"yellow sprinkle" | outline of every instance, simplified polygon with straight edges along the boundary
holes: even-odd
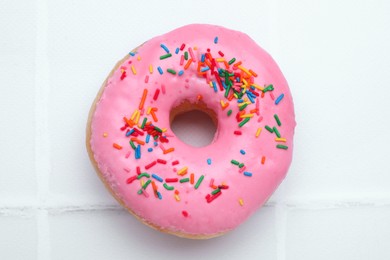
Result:
[[[181,175],[182,176],[186,174],[188,170],[188,167],[186,166],[184,167],[178,171],[178,175]]]
[[[130,120],[134,120],[135,116],[136,118],[137,112],[139,112],[139,110],[135,110],[132,115],[130,119]]]
[[[244,79],[242,79],[243,82],[246,87],[248,84],[248,82]]]
[[[245,114],[240,116],[242,118],[251,118],[255,115],[253,114]]]
[[[240,65],[240,66],[237,67],[240,69],[240,70],[245,72],[248,76],[251,75],[252,75],[248,70]]]
[[[225,104],[226,103],[222,100],[220,100],[220,103],[223,108]]]
[[[241,107],[247,104],[246,102],[242,102],[244,103],[240,103],[239,102],[238,107]]]
[[[136,118],[134,122],[136,124],[138,124],[140,117],[140,112],[138,109],[138,112],[136,116]]]
[[[215,60],[218,62],[223,62],[226,60],[223,58],[216,58]]]
[[[139,57],[138,55],[137,60],[140,61],[141,59],[140,55]]]
[[[256,84],[252,84],[254,87],[262,91],[263,89],[264,91],[264,88]]]
[[[180,197],[176,194],[174,196],[177,202],[178,201],[179,202],[180,201]]]
[[[239,201],[239,203],[242,207],[244,204],[244,203],[243,199],[240,198]]]
[[[148,107],[146,114],[149,115],[152,108],[153,107]]]
[[[275,141],[278,142],[286,142],[286,139],[284,138],[275,138]]]
[[[141,188],[144,184],[144,180],[142,178],[140,182],[141,186]]]
[[[103,137],[107,137],[108,135],[105,131],[103,134]]]
[[[133,66],[132,64],[131,69],[134,75],[136,75],[136,71],[134,65]]]
[[[167,128],[163,128],[161,129],[164,134],[167,130]]]
[[[126,70],[123,69],[121,69],[121,73],[122,73]]]
[[[259,136],[262,130],[262,128],[258,128],[256,134],[256,138]]]
[[[238,99],[238,95],[235,93],[234,92],[234,97]]]
[[[150,74],[154,73],[153,72],[153,66],[151,65],[150,64],[149,69]]]
[[[193,50],[197,50],[198,48],[199,47],[195,46],[194,45]]]

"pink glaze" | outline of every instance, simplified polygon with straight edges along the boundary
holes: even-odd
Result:
[[[198,235],[202,234],[210,235],[234,229],[264,204],[285,177],[292,159],[293,137],[295,122],[292,98],[286,81],[274,60],[250,38],[243,33],[211,25],[188,25],[148,41],[139,48],[134,56],[129,56],[108,80],[92,118],[90,144],[99,169],[111,189],[123,203],[142,219],[167,231]],[[217,94],[207,83],[206,78],[216,81],[209,69],[205,78],[197,74],[197,62],[201,60],[201,54],[206,52],[209,47],[213,58],[220,58],[219,50],[223,53],[226,61],[236,58],[236,62],[241,61],[244,68],[253,70],[258,76],[253,78],[255,84],[262,87],[272,84],[275,90],[266,92],[262,96],[262,91],[256,90],[260,95],[255,103],[251,104],[245,109],[246,113],[258,106],[259,110],[244,126],[239,127],[236,118],[238,107],[237,99],[227,100],[217,84]],[[198,148],[187,145],[173,135],[169,121],[170,110],[185,100],[196,103],[198,95],[202,95],[202,101],[217,114],[218,122],[217,132],[212,143],[205,147]],[[145,101],[143,114],[139,120],[139,127],[144,117],[160,128],[167,128],[168,143],[158,142],[158,146],[154,146],[152,137],[149,143],[141,146],[141,159],[135,159],[135,152],[129,144],[130,137],[125,136],[126,130],[119,130],[125,125],[124,116],[129,120],[134,111],[138,110],[144,89],[148,90]],[[163,199],[156,198],[151,183],[140,196],[137,192],[142,188],[139,179],[127,185],[127,180],[137,174],[136,166],[149,175],[153,173],[164,179],[162,183],[150,176],[157,186]],[[179,193],[175,199],[175,190],[168,190],[163,186],[166,178],[189,178],[192,172],[195,177],[195,183],[169,182]],[[212,180],[215,185],[227,184],[229,189],[222,189],[216,198],[209,203],[205,197],[215,189],[209,186]],[[282,137],[286,139],[285,143],[275,141],[276,135],[264,129],[266,125],[272,127],[276,126]],[[185,50],[196,59],[187,70],[182,69],[188,61],[181,58]],[[154,122],[151,115],[146,115],[149,107],[156,107],[158,122]],[[168,54],[159,44],[164,44],[173,56],[160,61],[160,56]],[[246,165],[242,169],[231,163],[232,158]],[[183,176],[177,174],[182,167],[188,167],[188,173]],[[201,175],[205,178],[196,190],[194,186]],[[165,149],[173,147],[174,151],[164,155],[160,145]],[[245,73],[231,64],[228,68],[234,72]],[[278,143],[288,146],[288,150],[275,148]],[[175,55],[175,49],[181,47],[183,42],[186,47]],[[220,100],[230,103],[223,111]],[[277,114],[282,124],[278,126],[273,114]],[[152,163],[158,159],[166,160],[166,164]],[[284,97],[277,106],[275,101],[283,93]],[[157,100],[153,100],[156,89],[160,89]],[[224,62],[218,62],[218,67],[225,69]],[[167,72],[168,68],[175,70],[176,75]],[[260,135],[256,138],[257,128],[262,128]],[[114,143],[120,145],[122,149],[113,148]],[[158,65],[163,69],[163,76],[158,71]],[[226,115],[229,109],[233,109],[231,116]],[[245,176],[244,172],[252,173],[251,177]],[[146,134],[137,138],[144,141]],[[180,161],[178,165],[171,165],[176,160]],[[184,71],[182,76],[177,75],[180,70]],[[141,180],[145,182],[149,179],[143,176]],[[235,131],[241,131],[241,135],[234,134]],[[151,64],[154,72],[148,71]],[[144,167],[153,164],[147,171]],[[241,149],[245,151],[245,155],[239,153]],[[154,148],[152,152],[147,151],[150,147]],[[261,163],[263,155],[266,162]],[[206,162],[210,157],[211,165]],[[214,44],[215,36],[219,40]]]

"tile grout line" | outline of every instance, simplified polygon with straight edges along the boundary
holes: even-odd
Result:
[[[42,260],[50,260],[50,249],[48,209],[45,207],[49,188],[50,162],[50,153],[48,121],[49,79],[48,42],[48,5],[47,0],[37,0],[36,5],[36,40],[35,63],[35,152],[35,169],[37,184],[37,202],[35,208],[37,223],[37,259]]]

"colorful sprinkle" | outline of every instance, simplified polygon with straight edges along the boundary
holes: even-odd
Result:
[[[278,144],[276,147],[280,149],[282,149],[287,150],[288,148],[289,147],[284,145]]]
[[[121,150],[122,148],[122,146],[116,143],[113,143],[113,147],[116,149]]]
[[[161,67],[159,65],[158,68],[157,68],[160,74],[162,75],[163,73],[163,71]]]
[[[245,151],[241,149],[240,152],[243,156],[244,155],[247,153]]]
[[[210,165],[212,164],[212,161],[209,157],[207,160],[207,164]]]
[[[281,126],[281,122],[277,114],[274,114],[275,121],[277,122],[278,126]]]
[[[218,37],[215,37],[214,39],[214,43],[217,44],[218,42]]]
[[[275,101],[275,104],[278,105],[283,98],[284,96],[284,94],[282,94],[278,96]]]
[[[160,182],[163,182],[163,179],[157,175],[156,174],[152,174],[152,177]]]
[[[241,198],[238,200],[241,207],[242,206],[244,205],[244,202],[242,198]]]
[[[244,174],[244,175],[248,177],[252,177],[252,173],[250,172],[245,171]]]
[[[165,189],[170,190],[174,190],[174,187],[172,186],[170,186],[165,183],[163,185]]]
[[[169,49],[163,44],[160,44],[161,48],[163,48],[167,53],[168,55],[170,53]]]
[[[162,60],[170,57],[173,55],[171,53],[167,53],[167,54],[160,56],[160,60]]]
[[[195,189],[199,189],[198,188],[202,182],[204,178],[204,174],[203,176],[202,174],[198,180],[195,185]]]
[[[256,132],[256,138],[258,138],[262,130],[262,128],[258,128]]]

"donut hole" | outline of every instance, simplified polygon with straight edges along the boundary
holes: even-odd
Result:
[[[188,102],[183,102],[182,104],[172,109],[170,113],[170,125],[172,130],[176,136],[178,138],[183,142],[191,146],[196,147],[203,147],[208,145],[212,143],[215,137],[217,130],[217,122],[215,112],[208,108],[203,104],[191,104]]]

